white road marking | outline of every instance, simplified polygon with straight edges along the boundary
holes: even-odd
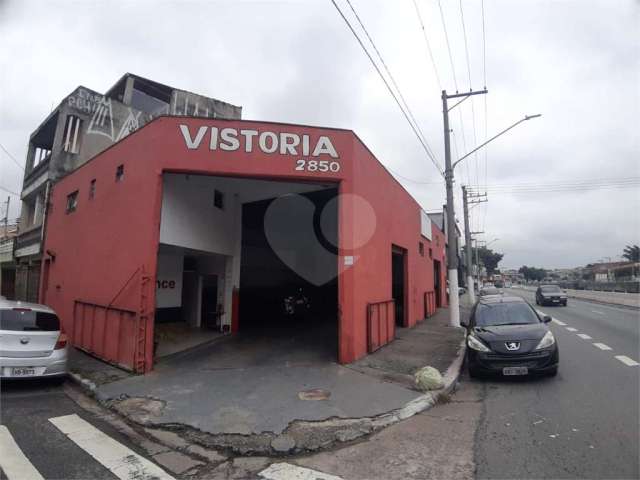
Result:
[[[583,339],[588,340],[592,339],[592,337],[586,334],[577,334],[577,336]]]
[[[175,480],[168,474],[156,465],[105,434],[75,414],[51,418],[48,420],[76,444],[109,470],[117,477],[123,480],[135,479],[140,480]]]
[[[283,462],[272,464],[267,468],[258,473],[259,476],[267,480],[344,480],[340,477],[310,469]]]
[[[6,426],[0,425],[0,461],[0,466],[9,480],[44,480],[44,478],[35,468],[27,458],[17,444]]]
[[[554,323],[561,326],[566,326],[566,323],[565,323],[554,318],[552,320],[553,324]]]
[[[628,366],[636,366],[640,365],[640,363],[639,363],[632,359],[626,356],[622,355],[615,356],[616,360],[617,359]]]
[[[601,315],[605,315],[605,313],[597,310],[591,310],[591,312],[596,313]]]
[[[575,332],[578,331],[576,328],[570,327],[566,327],[566,330],[571,332]]]
[[[607,346],[606,344],[600,343],[593,343],[594,346],[602,350],[612,350],[611,347]]]

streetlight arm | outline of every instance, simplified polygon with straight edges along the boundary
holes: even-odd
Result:
[[[497,134],[474,149],[453,163],[452,170],[456,167],[457,164],[486,145],[497,138],[518,125],[523,122],[531,119],[536,118],[541,116],[541,114],[537,114],[533,115],[528,115],[523,118],[507,128]]]

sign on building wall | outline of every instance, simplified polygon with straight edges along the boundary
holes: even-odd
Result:
[[[158,254],[158,266],[156,284],[156,308],[168,308],[181,307],[183,266],[184,260],[182,254]]]
[[[430,240],[432,240],[432,232],[431,221],[427,213],[423,210],[421,210],[421,235],[425,237]]]

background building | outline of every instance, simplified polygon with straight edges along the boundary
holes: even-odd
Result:
[[[15,240],[14,252],[16,273],[15,278],[15,296],[20,300],[37,301],[40,271],[49,193],[51,185],[118,141],[159,115],[186,115],[200,117],[241,119],[241,108],[224,102],[171,87],[131,74],[126,74],[104,94],[82,86],[78,87],[59,104],[30,136],[26,164],[25,175],[21,195],[22,205],[18,236]]]

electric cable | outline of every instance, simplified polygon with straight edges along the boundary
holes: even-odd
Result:
[[[432,162],[437,168],[440,175],[444,176],[444,173],[435,159],[432,155],[429,148],[423,140],[400,102],[378,66],[364,45],[362,41],[351,24],[337,4],[335,0],[331,0],[334,6],[354,36],[374,67],[398,106],[406,120],[409,124],[416,137]]]
[[[438,4],[445,37],[449,58],[451,66],[454,83],[456,89],[456,93],[458,93],[458,88],[453,59],[450,46],[449,39],[447,31],[446,24],[440,0],[438,0]]]
[[[390,79],[410,117],[428,148],[431,158],[435,160],[435,156],[426,138],[414,116],[392,74],[372,38],[369,34],[368,31],[354,8],[350,0],[346,0],[350,8],[359,24],[373,48]],[[436,161],[437,166],[441,171],[442,169]]]
[[[21,165],[9,151],[0,143],[0,147],[13,161],[18,167],[22,169],[23,173],[25,171],[25,167]]]
[[[439,88],[440,91],[442,91],[442,86],[440,78],[438,71],[432,51],[425,27],[416,0],[413,0],[413,2],[417,15],[423,34],[424,39],[427,47],[432,66],[434,70]]]

